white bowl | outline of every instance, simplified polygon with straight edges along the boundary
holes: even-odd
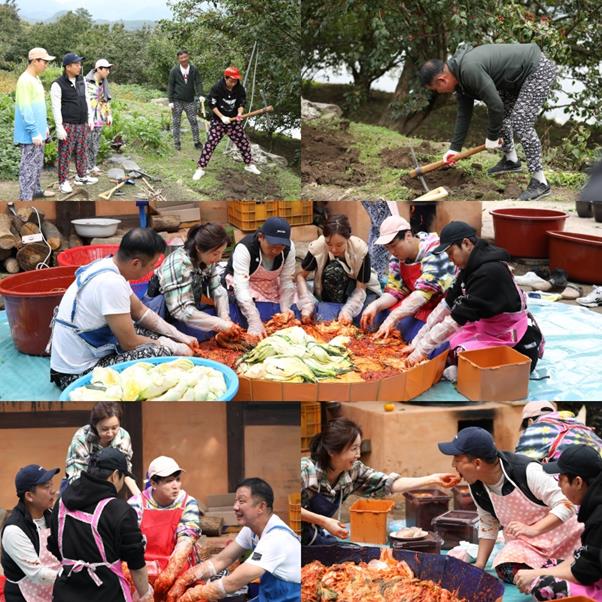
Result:
[[[100,237],[100,238],[113,236],[122,220],[105,218],[85,218],[83,219],[70,220],[74,226],[77,234],[82,237],[89,238]]]

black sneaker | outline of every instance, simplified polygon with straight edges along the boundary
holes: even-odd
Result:
[[[194,144],[194,148],[200,150],[203,148],[203,144],[201,142],[197,142],[195,143]]]
[[[498,163],[487,171],[488,175],[496,175],[504,173],[520,172],[522,168],[521,166],[521,162],[519,161],[514,162],[504,158],[502,158]]]
[[[181,144],[177,143],[176,144],[175,142],[174,147],[176,151],[180,151],[181,149]]]
[[[518,198],[519,201],[528,201],[535,200],[542,197],[547,196],[551,193],[551,189],[549,185],[545,184],[532,177],[526,190],[521,193]]]

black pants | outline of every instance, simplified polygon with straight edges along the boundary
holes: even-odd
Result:
[[[531,359],[531,373],[535,368],[539,358],[539,349],[543,337],[538,325],[530,324],[520,342],[513,348],[517,351],[527,356]]]

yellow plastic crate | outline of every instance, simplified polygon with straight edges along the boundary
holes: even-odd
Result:
[[[292,530],[299,535],[301,534],[301,497],[300,492],[296,492],[298,493],[289,494],[288,498],[289,510],[289,525]]]
[[[235,201],[228,201],[227,206],[228,220],[230,224],[245,232],[253,231],[259,228],[268,218],[277,216],[278,212],[278,201],[243,201],[237,200]]]
[[[278,215],[286,219],[291,226],[304,225],[311,225],[313,222],[313,201],[307,201],[298,200],[292,201],[286,201],[280,200],[278,203]]]
[[[301,452],[305,453],[309,451],[309,446],[312,438],[321,431],[321,406],[320,402],[301,402]]]

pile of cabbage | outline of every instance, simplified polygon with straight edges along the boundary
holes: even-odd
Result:
[[[337,336],[328,343],[321,343],[304,331],[301,327],[296,326],[281,330],[263,340],[250,351],[244,354],[237,362],[237,373],[248,378],[296,383],[308,382],[313,383],[353,371],[354,367],[346,347],[349,341],[349,337]]]
[[[97,367],[93,370],[90,384],[74,389],[69,396],[71,401],[214,401],[223,398],[227,388],[223,373],[212,368],[194,364],[190,359],[180,358],[173,361],[157,364],[140,361],[120,372],[110,368]]]

